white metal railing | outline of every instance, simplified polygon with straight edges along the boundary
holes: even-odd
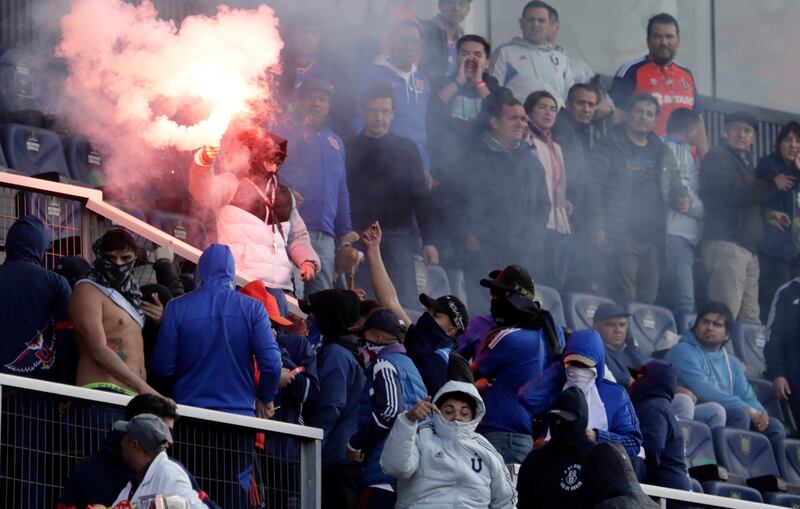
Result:
[[[699,504],[705,506],[720,507],[732,509],[758,509],[775,508],[780,507],[774,505],[741,500],[713,495],[697,493],[651,485],[641,484],[642,489],[647,495],[660,499],[662,508],[666,508],[666,501],[671,500]]]

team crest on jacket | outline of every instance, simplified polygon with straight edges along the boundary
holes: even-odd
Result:
[[[329,134],[328,139],[328,140],[330,144],[334,149],[338,151],[340,150],[340,146],[338,142],[334,136]]]
[[[579,477],[581,469],[581,464],[572,464],[566,468],[562,475],[560,486],[562,490],[570,492],[577,490],[582,486],[582,482]]]
[[[45,340],[43,332],[37,331],[36,336],[30,341],[25,344],[25,349],[12,361],[4,366],[13,372],[22,373],[29,373],[37,369],[41,369],[46,370],[51,368],[55,357],[54,338],[51,338],[49,342]]]
[[[471,460],[471,466],[473,471],[479,474],[482,470],[482,458],[480,457],[476,454]]]

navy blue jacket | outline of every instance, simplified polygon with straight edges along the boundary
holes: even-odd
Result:
[[[691,487],[685,461],[683,436],[672,408],[672,400],[677,383],[677,375],[672,365],[659,361],[652,361],[644,365],[644,375],[632,385],[630,395],[641,426],[645,453],[646,476],[645,483],[689,491]]]
[[[767,341],[763,351],[766,363],[765,378],[772,380],[781,377],[785,377],[793,391],[800,390],[800,363],[796,361],[800,358],[800,278],[796,278],[779,288],[772,302],[767,323]]]
[[[221,244],[211,244],[201,255],[198,266],[201,285],[193,291],[169,302],[164,313],[151,363],[152,372],[160,376],[175,377],[173,396],[177,403],[251,416],[255,416],[255,397],[265,403],[272,402],[277,394],[281,371],[280,351],[272,334],[270,324],[263,303],[234,291],[231,285],[235,273],[233,257],[229,247]],[[261,374],[257,395],[255,386],[254,356]]]
[[[309,343],[308,339],[304,336],[279,333],[277,340],[281,353],[282,367],[291,370],[301,367],[305,368],[302,372],[297,374],[292,382],[280,391],[275,400],[275,405],[280,407],[276,412],[275,420],[298,424],[302,424],[304,405],[314,405],[319,395],[320,387],[316,362],[316,353]]]
[[[797,229],[795,225],[796,217],[796,203],[797,183],[790,191],[776,191],[762,206],[764,210],[773,210],[786,213],[792,221],[792,226],[782,231],[776,226],[764,223],[763,241],[760,252],[770,257],[789,261],[798,255],[798,250],[793,241],[793,232]],[[770,181],[776,176],[783,173],[800,180],[800,171],[794,163],[786,163],[778,151],[760,159],[756,169],[756,176]]]
[[[642,442],[642,437],[639,422],[627,392],[622,386],[604,379],[605,365],[605,353],[602,340],[597,332],[593,330],[574,331],[567,343],[563,353],[564,357],[573,353],[582,355],[596,362],[597,376],[596,383],[599,395],[605,407],[609,430],[596,430],[598,443],[608,442],[621,444],[632,459],[638,456]],[[519,395],[522,405],[534,416],[542,416],[547,412],[558,394],[563,388],[567,380],[563,360],[559,359],[550,364],[540,377],[532,379],[520,389]]]
[[[37,216],[29,215],[15,221],[6,235],[5,244],[6,259],[0,268],[0,288],[4,289],[0,298],[0,321],[3,325],[0,329],[0,373],[74,384],[77,361],[77,350],[69,325],[69,305],[71,290],[66,278],[42,267],[43,258],[50,245],[51,239],[42,221]]]

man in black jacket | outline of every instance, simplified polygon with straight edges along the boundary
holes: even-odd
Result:
[[[547,414],[550,421],[551,439],[546,445],[531,452],[521,466],[517,483],[519,499],[517,507],[521,509],[534,508],[544,509],[555,508],[575,508],[590,507],[584,503],[582,470],[581,463],[588,452],[594,447],[595,443],[586,436],[589,412],[585,397],[578,387],[570,387],[559,394]]]
[[[705,210],[702,255],[706,269],[709,274],[708,299],[724,303],[736,319],[759,324],[758,284],[759,276],[759,264],[757,255],[763,236],[762,204],[766,202],[779,190],[783,191],[792,187],[794,178],[782,173],[770,179],[758,179],[753,169],[750,153],[757,128],[757,119],[747,112],[737,112],[726,116],[723,142],[705,155],[700,170],[700,194]]]
[[[800,422],[800,363],[796,362],[800,355],[800,287],[800,278],[796,278],[783,285],[776,293],[770,309],[767,324],[767,342],[764,348],[764,355],[766,363],[765,378],[772,380],[774,390],[777,397],[782,400],[788,400],[793,415],[796,422]]]

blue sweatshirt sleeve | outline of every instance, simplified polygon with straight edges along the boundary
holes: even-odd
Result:
[[[324,433],[322,445],[323,450],[331,431],[337,422],[346,406],[347,398],[348,382],[350,378],[350,364],[344,356],[350,353],[335,345],[328,345],[323,350],[318,368],[318,375],[320,380],[324,380],[325,384],[320,384],[320,393],[317,407],[311,424],[322,429]]]
[[[700,402],[716,402],[727,408],[744,408],[749,405],[739,397],[728,393],[718,388],[716,384],[709,380],[704,371],[702,356],[695,348],[685,343],[679,343],[668,352],[666,359],[676,368],[679,384],[691,390],[697,397]],[[737,383],[734,378],[734,388]]]
[[[288,369],[293,369],[302,366],[305,370],[298,374],[295,378],[283,391],[282,396],[289,396],[299,403],[307,403],[316,401],[319,393],[319,380],[317,376],[316,359],[315,353],[305,337],[299,336],[292,338],[295,342],[289,353],[290,359],[284,361],[284,366]]]
[[[638,419],[626,391],[622,387],[610,382],[605,382],[618,389],[619,399],[617,408],[609,418],[609,430],[596,430],[598,439],[598,443],[610,442],[617,443],[623,446],[630,457],[635,457],[639,454],[642,443],[642,436]],[[611,405],[605,404],[607,411]]]
[[[167,304],[159,328],[158,335],[151,360],[151,368],[154,374],[163,377],[169,377],[175,374],[177,359],[178,323],[175,314],[175,306],[172,302]]]
[[[250,342],[252,352],[260,372],[260,383],[258,389],[258,399],[264,403],[272,402],[276,397],[280,383],[281,369],[281,360],[280,351],[272,333],[269,320],[263,306],[263,305],[254,306],[254,311]]]
[[[535,379],[531,379],[519,389],[518,397],[522,405],[534,416],[542,415],[546,413],[561,390],[566,382],[566,377],[563,365],[559,360],[553,362]]]
[[[731,356],[730,359],[734,380],[734,394],[737,396],[749,406],[753,407],[762,412],[766,412],[763,406],[759,401],[746,377],[744,370],[740,362],[737,358]]]
[[[339,169],[339,184],[337,200],[337,212],[334,224],[334,229],[337,236],[340,237],[353,230],[351,220],[350,205],[350,201],[345,164],[345,148],[343,143],[339,140],[341,151],[341,163]]]

